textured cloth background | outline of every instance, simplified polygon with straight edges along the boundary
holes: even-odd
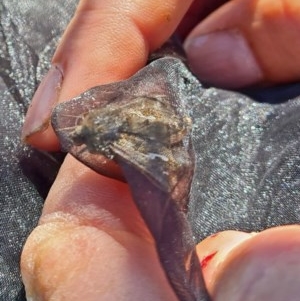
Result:
[[[300,219],[300,156],[299,152],[300,116],[300,90],[299,85],[295,85],[265,90],[249,91],[255,101],[241,94],[211,88],[207,89],[199,88],[195,93],[194,119],[197,119],[197,135],[194,139],[198,159],[197,176],[193,186],[189,216],[192,224],[195,236],[199,239],[213,232],[225,229],[237,229],[253,231],[281,224],[298,223]],[[19,262],[21,249],[28,235],[36,224],[43,205],[43,201],[63,159],[63,154],[51,154],[31,149],[22,145],[19,137],[24,116],[33,94],[40,80],[49,68],[49,63],[58,41],[74,11],[77,1],[15,0],[0,0],[0,106],[0,261],[0,300],[26,300],[20,279]]]

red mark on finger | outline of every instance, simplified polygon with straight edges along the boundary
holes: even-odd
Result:
[[[208,264],[213,258],[217,253],[217,251],[214,252],[204,257],[200,262],[202,269],[206,268]]]
[[[209,236],[209,238],[213,238],[217,237],[220,233],[219,232],[214,234],[213,234]]]

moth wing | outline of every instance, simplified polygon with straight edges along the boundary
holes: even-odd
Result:
[[[149,142],[137,136],[123,134],[122,137],[111,145],[112,152],[116,155],[117,162],[121,160],[125,160],[127,164],[135,167],[139,172],[143,174],[156,186],[163,191],[172,194],[175,200],[180,201],[183,199],[190,184],[193,173],[193,157],[186,152],[185,146],[181,145],[167,147],[166,145],[156,141],[149,144]]]
[[[126,182],[119,167],[117,163],[113,160],[109,159],[103,155],[99,153],[91,153],[88,149],[84,143],[83,145],[77,146],[73,145],[69,150],[69,153],[85,165],[89,167],[98,173],[102,175]]]

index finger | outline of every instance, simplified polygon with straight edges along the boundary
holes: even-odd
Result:
[[[164,43],[173,33],[193,1],[168,0],[158,3],[152,0],[142,1],[134,1],[114,0],[110,1],[82,0],[59,45],[52,60],[53,67],[46,76],[36,93],[27,115],[23,130],[23,139],[28,143],[36,147],[49,150],[55,150],[59,148],[58,141],[52,129],[49,125],[49,121],[52,109],[56,103],[65,101],[93,86],[121,80],[129,77],[146,64],[149,53]]]

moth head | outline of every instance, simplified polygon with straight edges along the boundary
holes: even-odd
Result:
[[[115,133],[107,133],[107,129],[105,129],[105,118],[100,118],[103,116],[98,116],[97,112],[89,112],[81,121],[75,128],[69,137],[72,141],[74,145],[78,146],[85,145],[85,150],[93,154],[100,154],[110,159],[114,156],[113,155],[110,149],[110,144],[115,138]]]
[[[87,144],[88,137],[90,136],[90,132],[88,128],[84,125],[78,125],[70,135],[70,137],[72,140],[74,144],[78,146],[83,144]]]

